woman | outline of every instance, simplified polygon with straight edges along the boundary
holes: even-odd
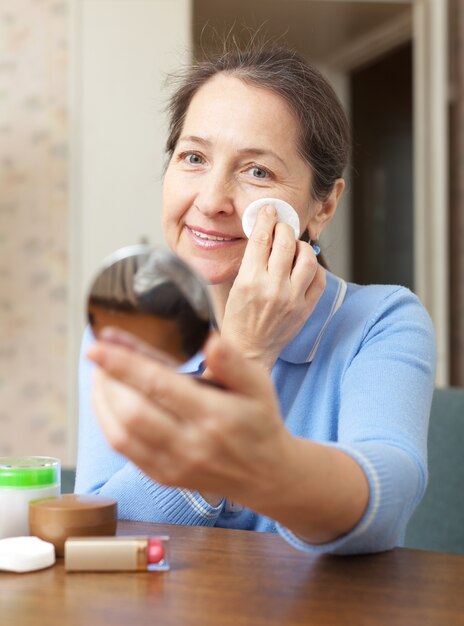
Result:
[[[205,371],[226,389],[204,385],[132,350],[103,341],[94,343],[86,336],[84,352],[97,366],[92,384],[91,367],[84,355],[81,368],[81,418],[76,490],[117,497],[121,518],[278,532],[297,548],[311,552],[354,553],[385,550],[401,543],[407,522],[426,486],[426,435],[434,378],[434,342],[430,320],[415,296],[404,287],[350,285],[323,269],[307,240],[317,240],[333,216],[344,187],[342,176],[349,149],[347,121],[337,98],[325,79],[294,52],[280,48],[235,51],[189,69],[172,99],[170,133],[167,145],[169,158],[163,191],[163,229],[170,248],[199,272],[209,284],[220,331],[209,340],[204,351],[205,363],[193,362],[189,371]],[[262,197],[280,198],[291,204],[300,216],[301,240],[296,241],[289,225],[278,223],[273,206],[262,207],[249,242],[244,235],[240,219],[248,203]]]

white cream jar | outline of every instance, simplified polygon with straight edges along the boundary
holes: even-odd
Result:
[[[0,538],[29,535],[29,502],[33,500],[60,495],[61,473],[61,468],[59,459],[47,457],[28,457],[0,457]]]

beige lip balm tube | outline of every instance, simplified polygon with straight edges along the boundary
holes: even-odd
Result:
[[[169,536],[139,537],[78,537],[66,539],[64,550],[64,563],[66,571],[165,571],[170,569],[168,549],[169,543]]]

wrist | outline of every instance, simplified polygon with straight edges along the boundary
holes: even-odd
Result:
[[[270,513],[281,506],[281,500],[287,500],[286,492],[295,479],[292,466],[289,461],[292,457],[294,450],[295,437],[289,433],[283,423],[275,435],[273,445],[267,445],[265,457],[259,455],[259,465],[249,473],[253,480],[248,481],[248,492],[242,500],[244,504],[269,517],[273,517]]]
[[[250,345],[243,341],[243,338],[232,336],[221,329],[221,337],[233,345],[241,354],[246,359],[256,362],[270,372],[274,366],[276,361],[277,361],[278,355],[274,350],[256,347]]]

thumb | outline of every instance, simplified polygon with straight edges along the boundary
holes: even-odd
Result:
[[[250,396],[255,396],[261,393],[274,394],[272,382],[268,372],[259,364],[246,358],[237,350],[217,333],[213,333],[209,338],[203,349],[206,360],[207,371],[208,377],[219,383],[226,388]]]

